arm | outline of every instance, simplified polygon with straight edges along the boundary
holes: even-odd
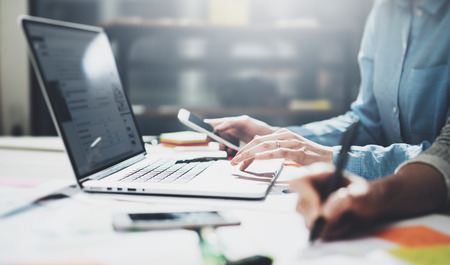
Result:
[[[352,146],[349,155],[346,170],[357,175],[362,176],[368,180],[374,180],[393,174],[398,166],[405,161],[417,156],[423,151],[430,146],[429,142],[425,141],[419,145],[412,145],[401,143],[393,144],[389,146],[385,147],[378,145]],[[337,160],[337,154],[340,150],[340,146],[336,146],[332,148],[333,152],[333,161]]]
[[[386,145],[386,141],[383,134],[378,108],[373,90],[373,84],[375,52],[375,22],[377,14],[376,3],[367,20],[358,56],[358,60],[361,77],[361,83],[358,96],[351,106],[351,110],[344,114],[334,118],[322,121],[310,123],[302,126],[294,126],[288,127],[288,129],[312,141],[322,145],[330,146],[334,146],[338,145],[341,137],[353,120],[353,116],[357,115],[361,122],[357,139],[354,144],[360,146],[371,144]]]
[[[309,165],[316,162],[326,162],[331,163],[338,153],[340,148],[338,144],[343,133],[354,120],[354,116],[358,116],[361,121],[361,125],[359,129],[358,138],[355,142],[356,145],[365,145],[371,143],[381,144],[374,131],[380,134],[383,130],[380,124],[377,106],[372,89],[373,89],[373,67],[374,47],[373,43],[374,12],[372,12],[367,23],[359,57],[359,61],[362,78],[362,82],[358,98],[352,105],[352,110],[343,115],[327,120],[311,123],[301,126],[288,127],[291,133],[283,129],[271,134],[256,138],[251,141],[237,153],[236,157],[232,160],[232,164],[236,165],[242,162],[241,170],[244,170],[255,159],[288,158],[301,165]],[[361,154],[356,152],[353,156],[355,161],[354,163],[360,164],[357,157]],[[333,149],[329,146],[336,146]]]
[[[446,205],[450,207],[450,118],[448,118],[446,124],[440,133],[435,142],[431,147],[422,153],[418,156],[406,162],[399,166],[398,170],[399,172],[411,164],[419,163],[426,164],[433,168],[440,173],[444,180],[447,188],[447,194]]]
[[[321,166],[320,170],[310,175],[291,181],[291,189],[299,194],[296,210],[303,215],[306,227],[310,230],[313,223],[320,214],[326,219],[326,224],[320,237],[326,239],[332,239],[344,237],[354,233],[367,231],[371,227],[382,222],[438,211],[442,208],[445,202],[447,189],[440,173],[428,164],[412,163],[402,169],[394,175],[372,182],[351,174],[347,174],[342,188],[331,194],[325,202],[321,203],[318,191],[325,188],[328,178],[332,176],[333,169],[317,163],[315,167]]]
[[[323,204],[320,200],[318,191],[326,187],[327,182],[333,171],[329,166],[317,164],[313,166],[311,175],[291,181],[291,189],[300,193],[296,209],[304,216],[306,226],[310,228],[315,219],[321,214],[328,220],[321,237],[328,239],[345,236],[353,228],[366,228],[371,225],[384,221],[439,211],[446,205],[450,207],[450,117],[433,146],[417,157],[400,166],[396,173],[388,177],[372,182],[351,174],[347,174],[342,188],[331,194]]]
[[[392,144],[386,139],[373,89],[375,51],[377,50],[376,43],[377,32],[375,23],[378,19],[378,11],[379,1],[376,1],[367,21],[358,58],[362,81],[357,99],[352,105],[350,111],[343,115],[329,120],[305,125],[298,127],[288,127],[293,131],[306,138],[319,144],[329,146],[333,146],[333,161],[335,161],[340,150],[339,141],[342,134],[351,123],[353,115],[357,115],[360,119],[361,123],[357,138],[354,142],[355,147],[352,147],[346,169],[351,172],[364,177],[370,180],[393,174],[397,166],[403,162],[416,156],[431,145],[429,142],[424,142],[419,145],[397,144]]]
[[[342,134],[351,123],[354,115],[358,115],[361,120],[360,130],[365,130],[359,133],[361,140],[354,143],[359,145],[377,142],[370,134],[371,131],[380,131],[382,127],[377,127],[380,123],[372,89],[373,73],[373,64],[374,50],[372,37],[374,23],[372,13],[367,23],[359,57],[359,61],[362,80],[358,100],[353,103],[352,111],[335,118],[323,121],[310,123],[302,126],[294,126],[288,127],[291,131],[303,137],[320,145],[331,146],[337,145]],[[263,136],[276,132],[279,128],[270,126],[247,116],[240,116],[220,119],[209,119],[204,121],[211,124],[221,136],[230,141],[237,138],[248,144],[256,135]],[[364,138],[369,136],[371,139]]]
[[[400,218],[434,212],[442,209],[445,204],[447,193],[447,189],[443,177],[440,172],[428,164],[422,163],[411,163],[406,166],[402,167],[397,173],[387,178],[372,183],[372,188],[375,194],[379,194],[385,207],[379,209],[378,219]]]
[[[212,119],[205,119],[204,121],[210,124],[214,127],[215,132],[224,139],[237,145],[241,142],[246,143],[250,142],[256,135],[265,135],[273,133],[279,129],[278,127],[271,126],[263,122],[250,117],[246,115],[241,116]],[[228,156],[233,157],[237,153],[233,150],[226,147],[225,145],[221,144],[221,149],[227,150]]]

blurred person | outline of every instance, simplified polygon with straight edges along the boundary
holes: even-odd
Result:
[[[284,128],[275,127],[247,116],[232,117],[206,120],[214,127],[216,132],[229,141],[241,141],[246,144],[235,156],[231,163],[236,165],[242,162],[241,170],[245,170],[254,159],[287,158],[301,165],[309,165],[316,162],[326,162],[331,163],[336,159],[340,149],[339,142],[342,134],[351,123],[354,116],[358,116],[361,121],[358,134],[351,149],[346,170],[371,180],[392,174],[398,165],[427,149],[436,138],[450,113],[450,91],[449,87],[450,63],[450,1],[446,0],[376,0],[366,23],[358,59],[361,76],[361,83],[358,96],[347,113],[332,119]]]
[[[327,184],[333,172],[333,165],[318,163],[310,166],[311,174],[292,181],[290,185],[290,190],[298,192],[299,196],[296,209],[304,216],[306,228],[311,229],[313,223],[319,215],[325,217],[326,223],[320,237],[324,239],[332,239],[347,236],[354,232],[362,232],[381,222],[407,217],[435,212],[442,210],[449,210],[450,201],[450,117],[440,135],[431,147],[416,157],[400,165],[394,174],[387,177],[370,182],[363,178],[352,174],[346,174],[341,188],[334,192],[323,202],[319,195],[327,188]]]

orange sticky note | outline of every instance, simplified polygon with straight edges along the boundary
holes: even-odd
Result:
[[[284,161],[284,166],[300,167],[302,166],[290,160],[286,159]]]
[[[393,242],[405,247],[412,248],[432,246],[441,245],[446,245],[450,244],[450,236],[425,226],[408,226],[406,227],[396,227],[387,229],[375,235],[377,237],[388,241]]]

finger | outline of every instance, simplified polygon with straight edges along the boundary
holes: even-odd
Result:
[[[319,162],[324,161],[324,157],[316,152],[309,150],[307,146],[303,146],[303,144],[296,140],[291,140],[287,141],[278,141],[278,145],[276,145],[280,147],[275,149],[257,153],[254,155],[255,159],[263,160],[266,159],[283,158],[291,160],[295,162],[300,165],[305,166],[313,164]],[[245,157],[242,158],[245,159]]]
[[[296,207],[296,211],[300,213],[304,218],[305,225],[308,229],[312,228],[314,222],[318,217],[322,211],[322,205],[320,195],[322,189],[326,188],[327,181],[331,176],[334,170],[334,166],[324,163],[318,163],[304,168],[312,173],[293,180],[289,184],[289,190],[296,192],[298,192],[298,201]]]
[[[250,165],[254,160],[255,159],[249,159],[245,161],[244,161],[241,166],[240,169],[241,171],[245,171],[243,170],[247,169],[248,165],[249,167]]]
[[[220,132],[215,132],[218,136],[227,141],[235,144],[238,145],[239,139],[238,139],[236,131],[234,129],[232,130]]]
[[[226,150],[227,146],[226,148],[225,144],[221,143],[219,143],[219,150]]]
[[[300,178],[295,180],[291,181],[290,185],[290,189],[298,192],[298,200],[296,206],[296,211],[301,214],[304,218],[305,226],[310,230],[314,221],[318,217],[321,210],[321,205],[320,196],[316,189],[310,180],[306,178]]]
[[[242,148],[241,147],[241,152],[244,152],[254,147],[255,146],[260,144],[264,142],[270,142],[274,143],[277,141],[287,140],[292,139],[294,139],[298,136],[296,135],[290,131],[284,128],[283,128],[274,133],[262,136],[255,136],[247,145]]]
[[[215,129],[215,131],[226,131],[232,129],[241,128],[247,125],[246,119],[247,121],[248,117],[248,116],[243,115],[245,116],[231,117],[222,118],[211,120],[207,120]]]
[[[348,232],[351,226],[349,226],[350,222],[345,217],[349,215],[352,211],[352,198],[349,194],[347,188],[342,188],[330,195],[330,196],[323,206],[322,211],[322,215],[327,221],[322,232],[321,237],[328,239],[332,239],[343,236],[344,234]]]
[[[296,210],[304,217],[304,222],[307,229],[311,230],[313,227],[314,223],[320,215],[321,209],[320,199],[318,195],[316,201],[316,197],[308,196],[310,197],[303,196],[303,197],[299,199]]]
[[[262,141],[258,139],[262,138],[260,137],[262,136],[256,135],[253,139],[253,140],[249,142],[249,143],[244,146],[237,152],[236,157],[241,157],[241,154],[249,150],[255,146],[255,144],[257,144]],[[238,163],[242,161],[237,162]],[[232,162],[234,162],[233,160]]]
[[[262,152],[266,152],[275,149],[277,149],[278,145],[278,141],[272,140],[274,141],[266,141],[259,144],[255,146],[251,147],[245,146],[248,147],[244,149],[244,148],[239,151],[236,156],[232,161],[232,165],[236,165],[239,163],[249,159],[254,159],[256,154]]]
[[[346,218],[342,218],[342,221],[335,223],[330,224],[327,222],[324,227],[320,236],[322,238],[326,240],[331,240],[340,238],[344,237],[352,230],[353,222],[350,221]]]
[[[301,183],[307,182],[314,186],[315,189],[317,189],[317,186],[323,186],[323,184],[327,184],[328,179],[330,178],[334,171],[334,166],[327,163],[317,163],[303,168],[309,173],[297,179],[295,179],[289,182],[290,188],[294,191],[301,193],[305,187]]]
[[[316,215],[314,212],[319,212],[313,208],[320,208],[320,199],[314,187],[309,179],[302,178],[298,178],[290,182],[290,190],[297,191],[298,193],[298,199],[296,207],[296,211],[303,215],[305,219],[305,224],[310,223],[312,218],[313,220]]]
[[[231,148],[226,147],[227,157],[234,157],[236,153],[236,150],[235,150]]]
[[[223,150],[227,153],[227,157],[231,157],[234,156],[235,152],[234,150],[228,147],[224,144],[223,143],[219,143],[219,150]]]
[[[207,123],[208,123],[214,127],[218,126],[218,125],[230,120],[230,118],[228,117],[224,117],[222,118],[206,119],[202,120]]]
[[[303,153],[296,150],[291,149],[287,148],[277,148],[273,150],[264,151],[264,152],[257,153],[254,155],[255,159],[262,160],[281,158],[283,158],[288,159],[298,163],[298,160],[302,161],[301,160],[299,156],[303,156]]]
[[[215,132],[219,133],[228,131],[233,130],[235,130],[237,126],[236,123],[229,120],[226,120],[222,122],[215,125],[213,125]]]
[[[331,222],[337,221],[344,212],[351,210],[351,196],[349,196],[348,189],[344,187],[329,195],[328,199],[324,205],[323,212],[324,217]]]

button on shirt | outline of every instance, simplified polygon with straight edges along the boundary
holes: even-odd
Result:
[[[370,179],[374,179],[392,174],[398,165],[427,149],[436,138],[450,115],[450,27],[450,0],[424,0],[417,2],[409,0],[380,0],[375,3],[367,21],[358,58],[362,80],[358,97],[351,105],[351,110],[345,114],[332,119],[289,128],[296,133],[320,144],[332,146],[335,159],[340,149],[339,143],[341,135],[350,124],[354,115],[360,116],[361,124],[358,136],[350,152],[347,166],[347,170]]]

